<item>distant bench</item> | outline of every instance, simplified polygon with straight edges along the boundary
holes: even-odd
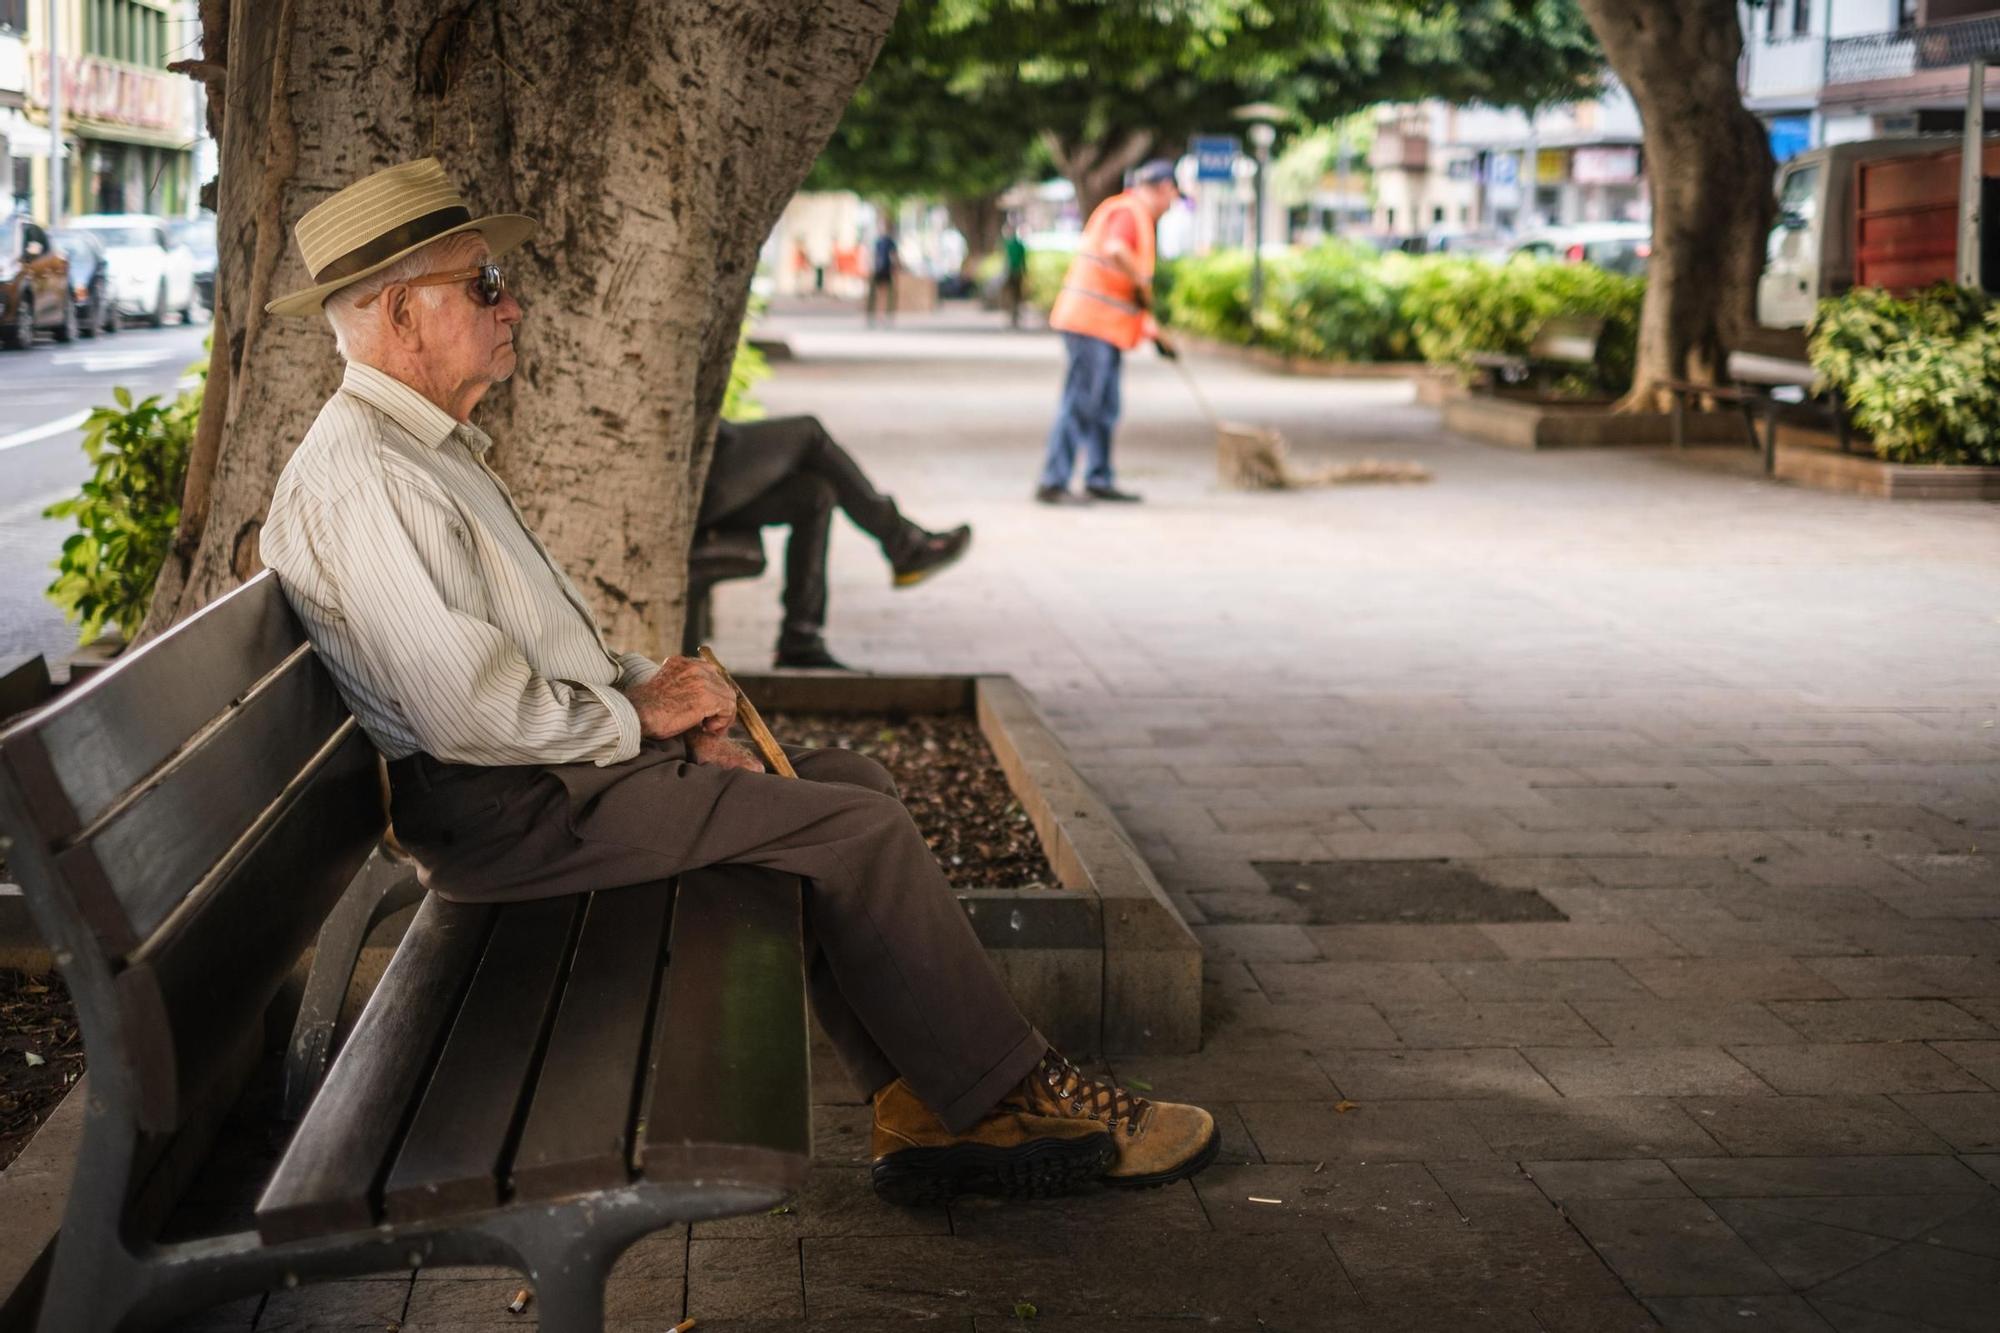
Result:
[[[1581,316],[1558,316],[1545,321],[1538,329],[1525,354],[1481,350],[1470,354],[1466,360],[1481,373],[1474,386],[1493,393],[1503,384],[1520,383],[1539,373],[1570,373],[1595,369],[1605,326],[1603,319]]]
[[[184,1312],[298,1279],[443,1264],[511,1265],[532,1276],[543,1328],[590,1331],[601,1326],[603,1280],[632,1241],[674,1222],[765,1210],[801,1186],[811,1151],[799,880],[736,866],[655,884],[501,907],[455,905],[427,896],[323,1082],[317,1076],[358,944],[383,908],[418,892],[378,847],[385,831],[379,758],[347,712],[270,576],[264,574],[0,735],[0,830],[12,840],[7,856],[76,1002],[90,1066],[86,1129],[40,1320],[50,1333],[161,1325]],[[183,1243],[155,1239],[263,1051],[266,1011],[316,935],[323,939],[292,1051],[292,1100],[304,1114],[257,1206],[255,1229]]]
[[[1734,350],[1726,358],[1727,384],[1705,384],[1679,380],[1659,381],[1656,386],[1672,395],[1672,439],[1675,449],[1685,449],[1685,412],[1690,401],[1701,397],[1736,405],[1742,413],[1750,445],[1761,452],[1765,474],[1774,474],[1777,425],[1780,412],[1789,409],[1807,412],[1832,427],[1842,452],[1850,452],[1853,432],[1837,388],[1823,395],[1815,394],[1816,373],[1808,362]],[[1757,426],[1760,414],[1765,425],[1761,437]]]

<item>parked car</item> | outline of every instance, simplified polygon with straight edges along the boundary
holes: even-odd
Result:
[[[194,258],[194,278],[198,296],[204,308],[212,313],[214,309],[214,295],[217,260],[216,219],[213,213],[205,212],[194,218],[181,220],[169,225],[170,238],[186,246]]]
[[[196,293],[194,281],[195,262],[188,248],[171,241],[164,218],[141,214],[93,214],[73,219],[74,228],[95,232],[109,253],[114,299],[122,313],[142,318],[153,327],[162,327],[169,312],[178,312],[183,323],[192,323]]]
[[[77,313],[78,330],[88,337],[118,332],[119,313],[111,295],[108,253],[95,232],[70,228],[58,228],[50,234],[55,247],[69,262],[69,284]]]
[[[1545,228],[1522,237],[1513,247],[1510,255],[1573,263],[1587,263],[1615,273],[1636,277],[1645,273],[1651,249],[1651,225],[1646,223],[1602,222]]]
[[[0,218],[0,344],[12,348],[31,347],[37,329],[49,329],[59,342],[69,342],[76,333],[76,312],[68,283],[68,262],[52,244],[46,230],[24,215],[16,214]]]

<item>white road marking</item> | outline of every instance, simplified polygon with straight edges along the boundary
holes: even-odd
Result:
[[[57,353],[52,356],[52,365],[59,367],[79,367],[87,373],[138,369],[186,358],[189,354],[182,349],[93,350]]]
[[[51,422],[0,437],[0,451],[27,444],[77,429],[82,426],[90,414],[89,410],[83,410]]]

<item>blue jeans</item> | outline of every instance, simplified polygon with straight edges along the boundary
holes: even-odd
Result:
[[[1048,438],[1046,456],[1039,483],[1043,487],[1068,488],[1079,447],[1086,457],[1086,486],[1109,489],[1114,483],[1110,456],[1112,436],[1120,414],[1121,350],[1106,341],[1080,333],[1062,332],[1069,363],[1059,408]]]

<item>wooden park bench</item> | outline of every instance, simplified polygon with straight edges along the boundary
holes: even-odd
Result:
[[[76,1002],[89,1063],[84,1135],[40,1318],[50,1333],[158,1326],[187,1311],[311,1277],[451,1264],[511,1265],[533,1281],[543,1328],[590,1331],[601,1325],[603,1283],[621,1250],[670,1223],[767,1209],[801,1185],[811,1150],[799,881],[737,866],[654,884],[500,907],[457,905],[426,896],[323,1081],[294,1088],[304,1113],[255,1208],[255,1227],[190,1241],[160,1240],[166,1219],[264,1050],[267,1011],[330,917],[359,934],[408,877],[377,851],[385,830],[379,758],[343,705],[269,574],[261,576],[0,734],[0,822],[9,861]],[[307,984],[344,992],[352,948],[324,950],[338,982]],[[323,1058],[295,1047],[293,1065],[312,1071]]]
[[[1738,351],[1729,352],[1725,365],[1729,383],[1718,385],[1676,380],[1659,381],[1657,387],[1671,394],[1672,439],[1675,449],[1686,448],[1685,413],[1690,402],[1696,399],[1735,404],[1742,413],[1750,447],[1760,450],[1766,475],[1774,473],[1777,421],[1782,412],[1802,412],[1832,426],[1842,452],[1851,452],[1852,430],[1837,388],[1823,394],[1815,393],[1816,374],[1809,363],[1795,359]],[[1764,428],[1760,435],[1757,418],[1762,415]]]
[[[758,578],[767,568],[760,529],[716,528],[697,533],[690,549],[687,610],[684,620],[682,656],[694,656],[700,644],[712,637],[712,590],[717,584],[729,580]]]
[[[1558,316],[1545,321],[1538,329],[1525,355],[1484,350],[1472,353],[1466,359],[1479,372],[1474,388],[1494,393],[1502,386],[1523,383],[1538,374],[1561,374],[1594,369],[1605,325],[1603,319],[1581,316]]]

